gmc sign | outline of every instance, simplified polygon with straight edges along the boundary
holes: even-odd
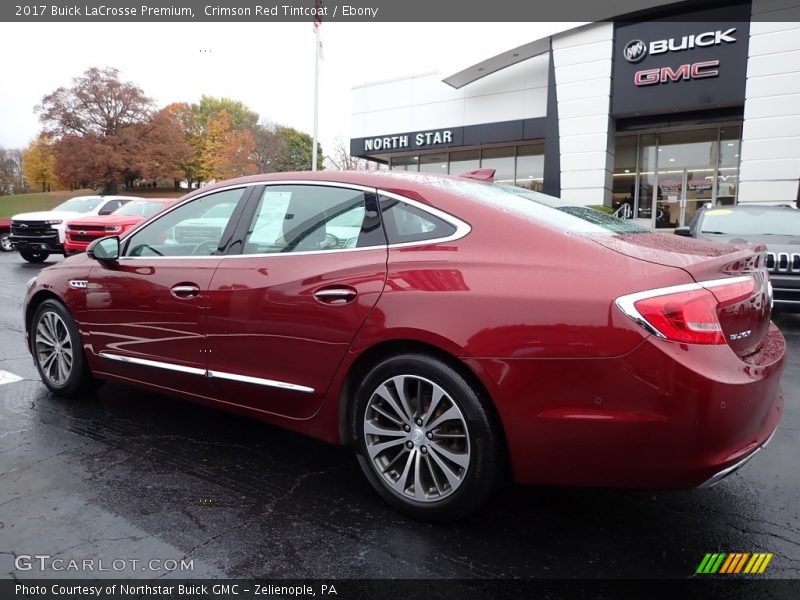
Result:
[[[711,60],[681,65],[674,69],[671,67],[666,67],[638,70],[634,75],[634,82],[636,86],[647,86],[684,80],[701,79],[716,77],[719,75],[720,60]]]

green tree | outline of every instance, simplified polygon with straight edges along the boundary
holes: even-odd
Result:
[[[276,166],[276,171],[307,171],[311,169],[312,163],[312,155],[313,141],[310,135],[289,127],[278,126],[275,133],[279,143],[283,146],[282,151],[276,158],[275,162]],[[319,157],[323,157],[322,146],[318,143],[317,145]]]
[[[198,103],[191,106],[197,128],[200,134],[204,133],[210,119],[224,110],[228,113],[231,130],[254,130],[258,124],[259,114],[249,109],[243,102],[225,98],[217,98],[203,95]]]

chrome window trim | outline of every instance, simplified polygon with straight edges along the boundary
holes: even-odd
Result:
[[[146,366],[200,376],[210,379],[215,378],[289,390],[304,393],[314,393],[314,388],[297,384],[268,379],[242,375],[231,373],[191,367],[147,359],[118,355],[102,351],[98,354],[102,358],[123,363]]]
[[[137,261],[142,260],[181,260],[216,259],[221,260],[251,258],[282,257],[300,256],[371,250],[387,248],[393,249],[444,243],[461,239],[471,232],[471,226],[464,221],[444,211],[396,193],[368,186],[323,180],[289,180],[271,181],[253,182],[214,189],[206,194],[195,196],[191,200],[198,199],[214,193],[231,189],[259,186],[270,187],[292,185],[309,185],[350,189],[367,193],[376,193],[409,204],[442,220],[455,227],[456,231],[449,236],[418,241],[368,246],[357,248],[343,248],[283,253],[267,253],[224,255],[180,256],[122,256],[119,260]],[[181,202],[158,214],[153,222],[186,203]],[[120,242],[127,242],[128,234]]]
[[[753,278],[753,274],[741,276],[717,279],[653,289],[620,296],[615,301],[616,306],[627,316],[646,330],[661,339],[668,339],[665,335],[646,320],[636,308],[635,303],[643,299],[675,293],[705,289],[742,282]]]

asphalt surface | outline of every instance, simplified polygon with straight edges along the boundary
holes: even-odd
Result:
[[[776,554],[763,577],[796,578],[800,575],[800,471],[797,460],[800,437],[800,315],[776,318],[789,343],[789,358],[783,381],[787,404],[782,423],[770,446],[714,489],[670,492],[525,487],[510,485],[478,516],[456,525],[439,526],[412,521],[387,508],[365,482],[349,449],[339,448],[256,422],[118,384],[108,384],[94,396],[70,402],[51,397],[40,381],[24,345],[21,308],[25,282],[39,270],[13,254],[0,253],[0,368],[24,379],[0,386],[0,578],[113,576],[145,578],[172,577],[455,578],[565,577],[570,578],[690,578],[706,552],[762,551]],[[109,573],[15,569],[14,556],[40,554],[74,560],[192,560],[194,570],[182,573],[151,565]]]

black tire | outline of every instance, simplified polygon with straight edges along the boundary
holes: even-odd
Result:
[[[355,449],[359,464],[370,483],[386,502],[403,513],[422,520],[440,522],[456,520],[475,512],[492,494],[500,481],[505,460],[504,444],[499,425],[484,403],[489,401],[455,369],[437,358],[422,354],[405,354],[385,359],[370,370],[356,391],[350,419]],[[402,381],[408,406],[416,404],[410,422],[389,407],[375,391],[390,392],[398,404],[397,381]],[[466,463],[465,467],[446,461],[450,468],[450,474],[460,473],[460,482],[454,488],[442,467],[442,448]],[[390,436],[374,435],[366,432],[368,407],[370,411],[369,423],[382,428],[386,425],[397,430]],[[402,443],[370,456],[370,449],[375,453],[377,444],[395,439],[406,439]],[[441,422],[439,418],[454,405],[458,417]],[[432,396],[445,393],[431,413]],[[413,463],[413,467],[404,466],[402,471],[410,477],[401,482],[400,464]],[[418,500],[417,489],[419,484],[423,500]],[[383,420],[386,414],[394,417],[395,421]],[[419,471],[420,481],[415,480]],[[444,429],[442,423],[450,423]],[[390,453],[396,451],[394,459]]]
[[[11,244],[10,237],[10,233],[0,233],[0,251],[9,252],[13,251],[13,248]]]
[[[54,394],[60,397],[72,397],[92,391],[104,382],[94,378],[88,366],[77,327],[69,312],[63,304],[53,299],[47,299],[39,305],[33,317],[30,330],[30,335],[33,357],[43,383]],[[39,330],[40,324],[58,341],[63,335],[65,341],[58,346],[64,353],[68,348],[71,352],[71,362],[68,374],[61,382],[58,377],[58,371],[52,371],[58,366],[46,360],[52,344],[40,338]]]
[[[27,262],[36,264],[44,262],[49,256],[49,253],[40,251],[35,251],[25,250],[20,252],[21,257]]]

